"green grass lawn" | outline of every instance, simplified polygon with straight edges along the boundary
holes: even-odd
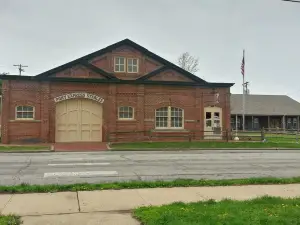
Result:
[[[49,147],[47,146],[29,146],[25,145],[21,146],[18,145],[14,146],[8,145],[6,146],[2,145],[4,146],[0,146],[0,152],[3,151],[31,151],[48,150],[49,150]]]
[[[0,194],[5,193],[45,193],[64,192],[71,191],[69,192],[82,191],[107,190],[134,189],[149,188],[164,188],[179,187],[183,187],[220,186],[255,185],[282,184],[300,184],[300,177],[288,178],[263,177],[261,178],[235,179],[215,180],[205,180],[179,179],[171,181],[138,181],[122,182],[106,183],[90,184],[86,183],[59,185],[54,184],[52,185],[34,185],[24,184],[13,186],[0,186]]]
[[[4,216],[0,214],[0,225],[20,225],[21,223],[20,217],[16,216]]]
[[[279,134],[273,133],[265,133],[265,138],[270,142],[274,142],[281,143],[285,142],[286,143],[297,143],[298,140],[296,139],[300,139],[300,135],[298,134],[287,134],[277,133]],[[238,132],[237,134],[241,141],[242,140],[249,141],[250,137],[252,141],[260,141],[261,139],[261,133],[259,132]],[[235,137],[236,133],[234,132],[232,132],[232,136]]]
[[[255,149],[260,148],[300,148],[300,144],[294,143],[289,143],[281,142],[283,143],[269,142],[264,143],[260,142],[143,142],[141,143],[137,142],[132,143],[115,143],[110,146],[114,150],[119,150],[134,149],[138,150],[149,149],[179,149],[202,148],[206,149],[215,148],[251,148]]]
[[[300,224],[300,198],[294,199],[284,199],[272,197],[264,197],[246,201],[240,201],[224,200],[220,202],[216,202],[212,200],[204,202],[186,204],[182,203],[176,203],[159,207],[144,207],[136,209],[133,214],[144,225],[295,225]]]

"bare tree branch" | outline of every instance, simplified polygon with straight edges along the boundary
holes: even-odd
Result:
[[[180,67],[191,73],[195,74],[199,69],[199,59],[192,56],[187,52],[181,54],[177,62]]]

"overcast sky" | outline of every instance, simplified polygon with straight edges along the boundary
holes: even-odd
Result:
[[[12,65],[21,63],[29,66],[26,70],[25,75],[34,75],[63,64],[126,38],[136,42],[170,61],[175,62],[179,55],[186,51],[200,59],[200,69],[197,75],[209,81],[237,83],[232,89],[232,93],[242,93],[242,76],[240,70],[243,48],[246,52],[245,78],[250,82],[250,90],[252,94],[287,94],[300,101],[300,4],[285,2],[278,0],[153,0],[51,0],[0,0],[0,72],[8,72],[12,74],[18,74],[17,68]]]

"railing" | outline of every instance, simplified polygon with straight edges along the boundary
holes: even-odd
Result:
[[[259,131],[255,130],[255,131],[250,130],[242,131],[230,131],[228,130],[216,132],[212,131],[190,130],[156,130],[134,131],[110,132],[107,136],[107,142],[133,142],[156,141],[184,141],[188,142],[195,141],[221,141],[225,142],[234,141],[242,141],[259,142],[263,141],[280,143],[281,142],[292,142],[298,142],[300,138],[300,132],[293,130],[284,130],[262,129]]]
[[[228,141],[232,140],[231,134],[228,130],[215,132],[211,131],[187,130],[149,130],[147,131],[133,131],[111,132],[109,133],[107,139],[108,142],[122,142],[145,141],[190,141],[188,142],[200,140],[205,141]]]
[[[286,143],[291,142],[289,143],[298,142],[299,140],[300,134],[297,130],[277,129],[268,128],[266,129],[262,129],[259,131],[248,131],[250,130],[242,131],[232,131],[231,134],[232,138],[237,140],[237,139],[241,141],[257,141],[278,142],[284,142]]]

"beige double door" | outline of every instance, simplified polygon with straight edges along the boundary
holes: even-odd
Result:
[[[92,100],[86,99],[71,99],[57,103],[56,108],[56,123],[55,142],[102,142],[102,104]]]
[[[206,107],[204,110],[204,131],[204,136],[208,137],[209,138],[214,138],[212,137],[220,138],[222,135],[222,109],[218,107]]]

